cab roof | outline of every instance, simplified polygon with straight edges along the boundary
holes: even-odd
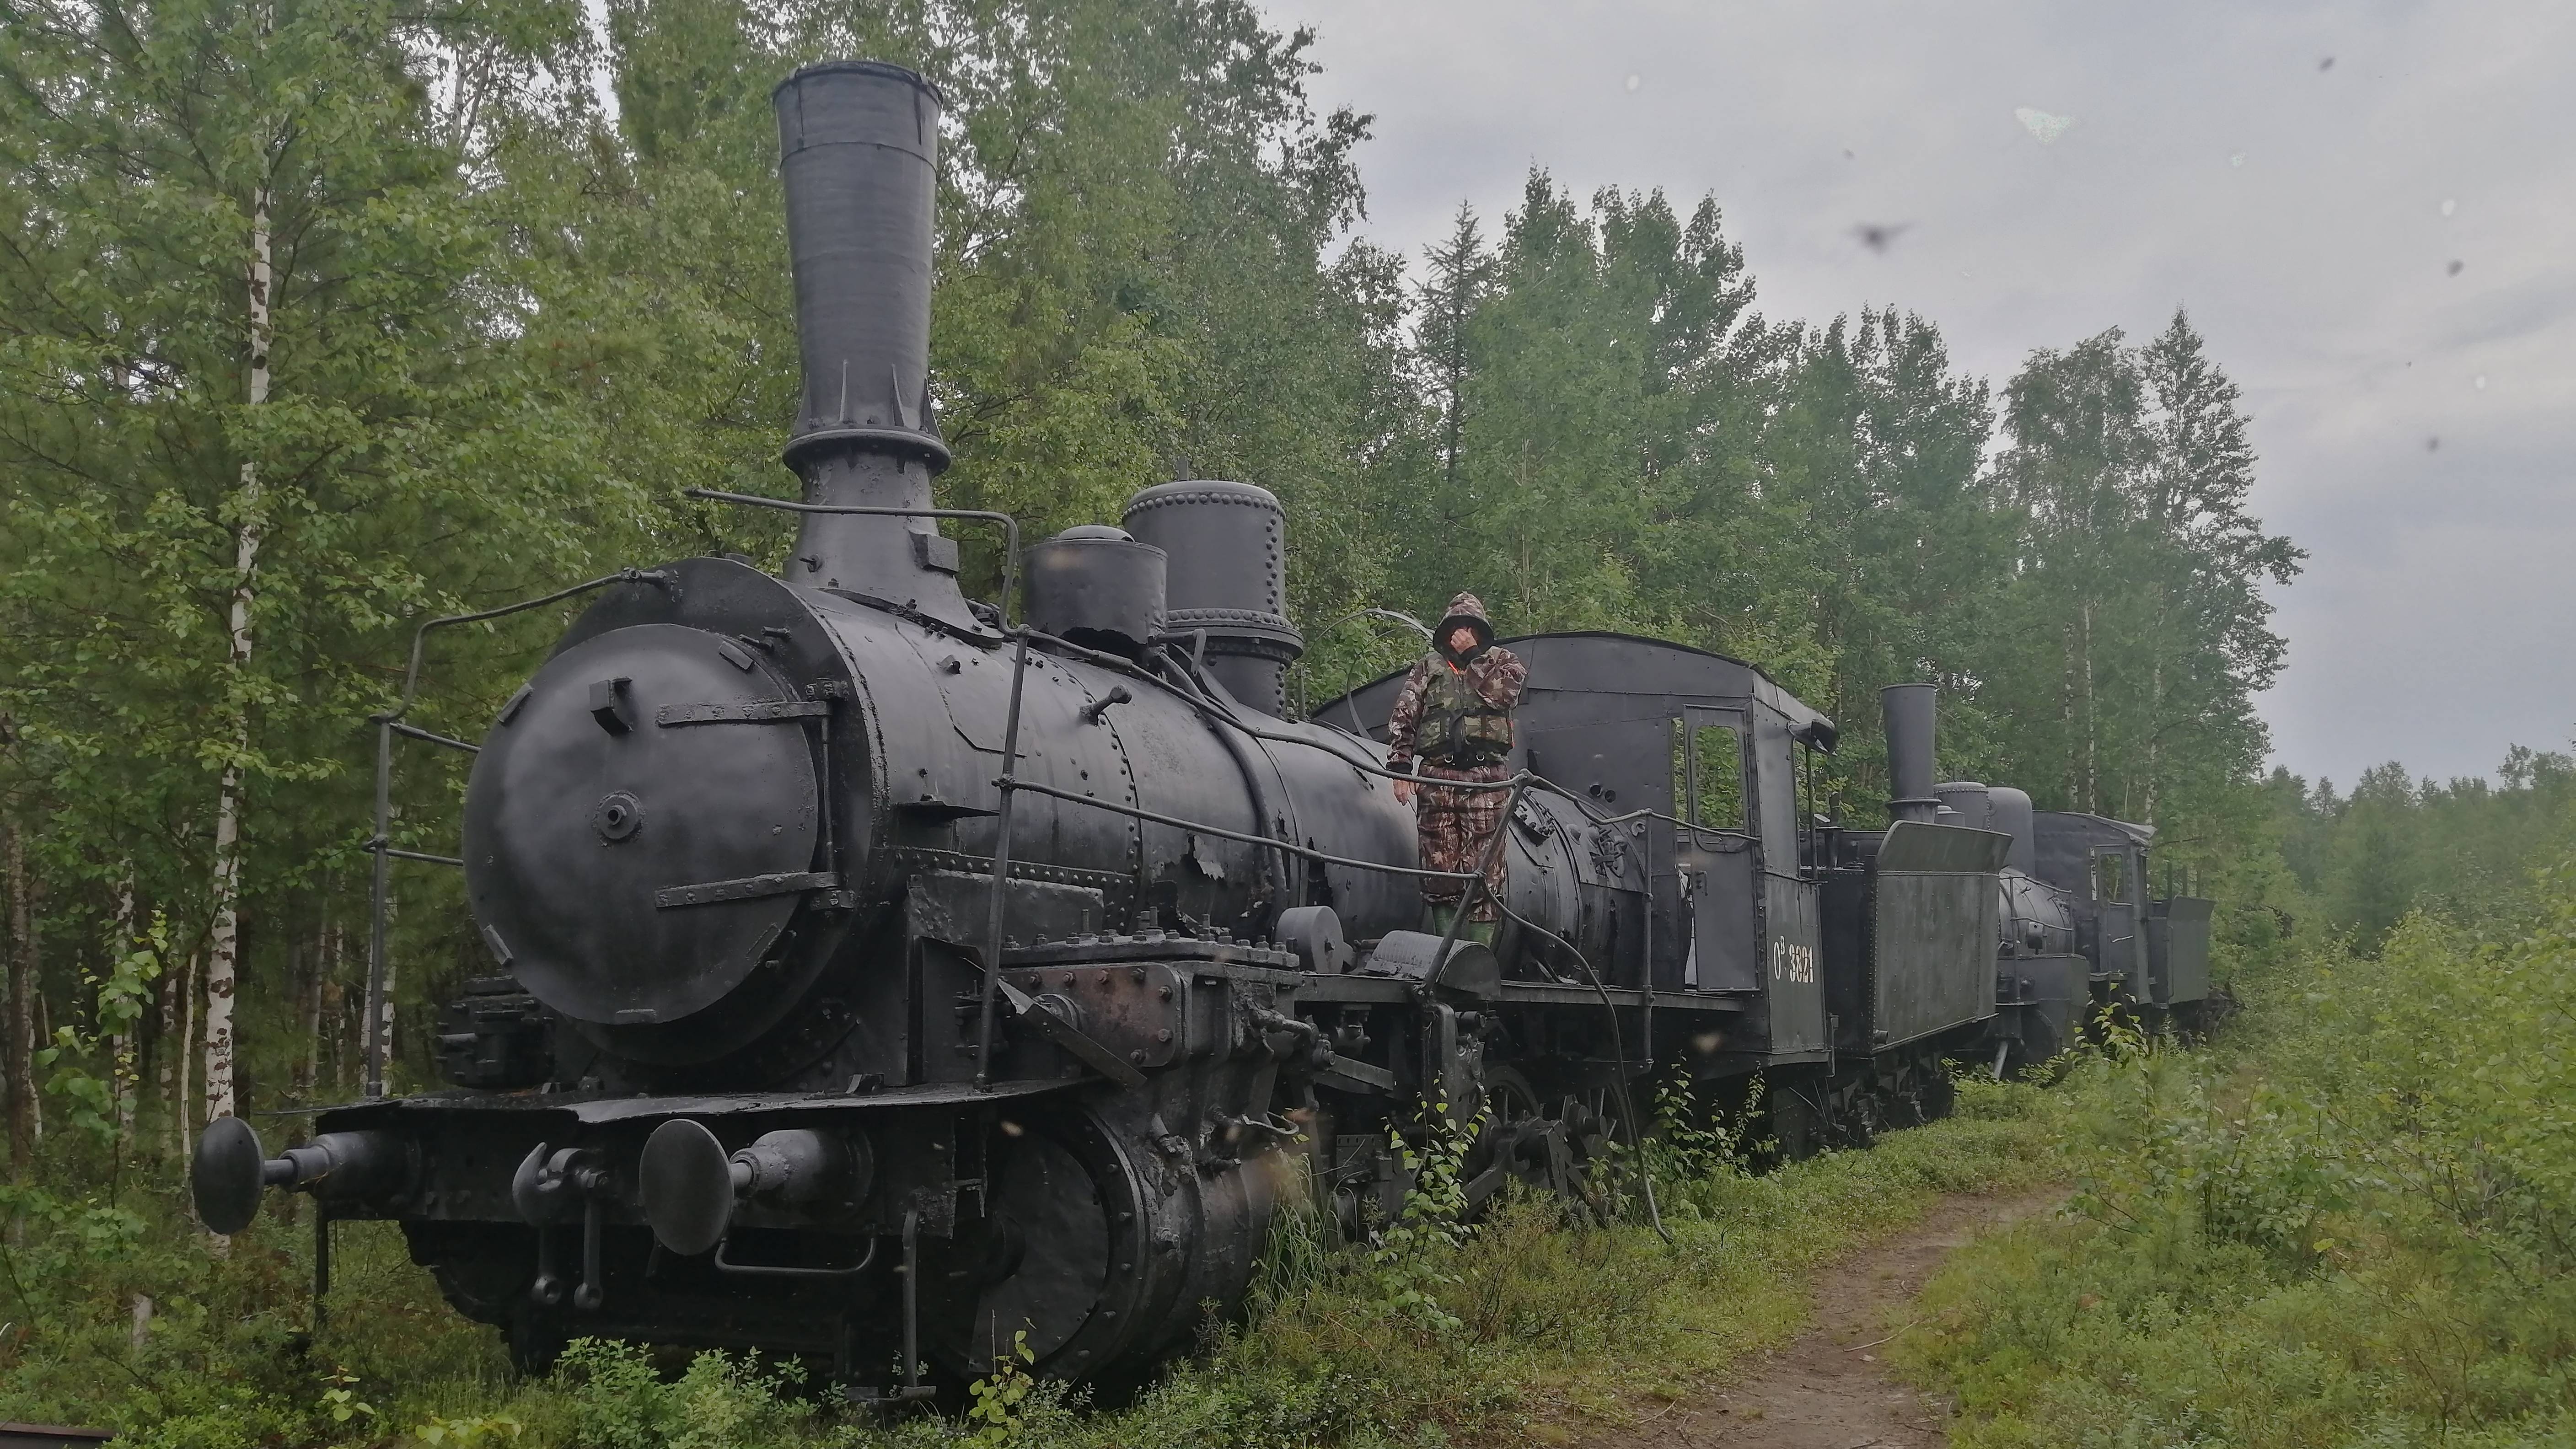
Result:
[[[1837,734],[1833,721],[1799,699],[1751,663],[1691,646],[1612,631],[1574,631],[1508,637],[1494,642],[1515,652],[1530,668],[1530,694],[1579,693],[1758,701],[1784,716],[1793,735],[1831,751]],[[1329,723],[1356,717],[1364,734],[1382,727],[1410,664],[1311,709],[1310,718]]]

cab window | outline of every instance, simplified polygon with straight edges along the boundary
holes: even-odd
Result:
[[[1740,736],[1734,727],[1677,720],[1674,724],[1672,755],[1672,780],[1675,815],[1696,828],[1741,832],[1746,824],[1743,790],[1743,758]]]
[[[2118,851],[2096,852],[2094,859],[2095,898],[2102,902],[2121,903],[2127,901],[2128,858],[2126,852]]]

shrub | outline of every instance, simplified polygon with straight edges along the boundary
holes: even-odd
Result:
[[[2576,881],[2543,877],[2544,911],[2523,929],[2483,943],[2447,920],[2419,915],[2398,926],[2374,960],[2317,949],[2259,999],[2244,1040],[2203,1055],[2132,1048],[2083,1065],[2069,1078],[2067,1142],[2083,1180],[2066,1216],[1965,1252],[1926,1291],[1935,1331],[1910,1336],[1901,1351],[1918,1370],[1954,1391],[1971,1414],[1959,1442],[1990,1445],[2217,1442],[2293,1446],[2389,1442],[2566,1443],[2576,1420]]]

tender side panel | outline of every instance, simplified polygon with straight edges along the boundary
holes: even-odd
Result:
[[[2157,1005],[2183,1005],[2203,1001],[2208,994],[2213,902],[2202,898],[2180,897],[2156,903],[2146,931]]]
[[[1883,1050],[1994,1015],[1994,945],[2000,928],[1996,879],[2011,838],[1995,832],[1901,822],[1892,827],[1878,857],[1872,901],[1871,1050]]]

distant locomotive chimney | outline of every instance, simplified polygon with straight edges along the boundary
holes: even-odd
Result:
[[[802,402],[784,457],[802,478],[807,503],[916,508],[931,507],[931,480],[951,459],[931,414],[927,375],[940,95],[909,69],[872,62],[839,61],[799,69],[772,93],[780,130],[781,160],[803,369]],[[786,573],[788,581],[866,594],[974,628],[957,583],[958,549],[929,519],[807,514]]]
[[[1896,684],[1881,689],[1890,782],[1889,812],[1892,820],[1934,823],[1941,803],[1934,792],[1934,751],[1936,686],[1928,683]]]
[[[2031,796],[2017,788],[1997,786],[1990,789],[1991,809],[1990,822],[1987,828],[2008,834],[2013,838],[2005,866],[2031,875],[2036,872],[2035,817]]]

